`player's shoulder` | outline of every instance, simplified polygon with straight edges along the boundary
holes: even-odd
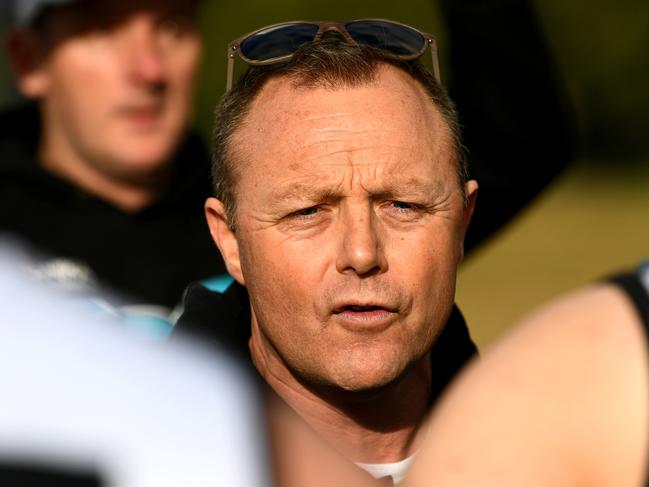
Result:
[[[538,444],[555,448],[563,452],[564,458],[571,457],[574,467],[570,473],[588,485],[635,485],[634,479],[640,478],[647,453],[646,432],[649,426],[649,365],[646,332],[634,302],[623,288],[611,282],[601,282],[558,297],[520,321],[509,335],[485,355],[484,369],[476,374],[476,378],[492,390],[500,391],[505,409],[510,408],[509,419],[523,413],[519,406],[525,403],[524,415],[546,427],[530,431],[521,426],[521,435],[538,435]]]
[[[532,486],[556,485],[624,486],[639,485],[647,456],[647,430],[649,426],[649,369],[644,331],[633,303],[622,288],[606,281],[555,298],[517,323],[464,372],[438,406],[431,422],[430,442],[419,466],[414,466],[413,485],[424,476],[439,481],[439,485]]]
[[[602,282],[587,286],[554,299],[524,318],[513,327],[513,333],[505,342],[510,341],[518,347],[528,348],[532,351],[552,344],[553,354],[564,354],[575,359],[582,359],[599,357],[603,359],[610,354],[618,357],[621,351],[634,352],[629,358],[640,358],[645,354],[646,343],[644,327],[634,303],[625,290],[612,282]]]

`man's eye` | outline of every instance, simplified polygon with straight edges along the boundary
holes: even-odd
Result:
[[[419,207],[418,206],[414,204],[400,201],[392,201],[392,206],[397,209],[402,210],[415,210]]]
[[[314,206],[302,209],[301,209],[291,213],[288,217],[303,218],[308,218],[312,217],[318,213],[320,209],[318,206]]]
[[[417,221],[425,215],[425,207],[420,204],[395,200],[388,201],[384,207],[386,214],[397,221],[404,222],[412,222]]]

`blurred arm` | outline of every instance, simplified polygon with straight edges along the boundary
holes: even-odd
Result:
[[[575,148],[574,114],[569,106],[531,5],[527,0],[442,0],[442,7],[447,20],[450,48],[451,79],[450,94],[457,105],[463,130],[465,144],[469,151],[470,172],[480,185],[477,207],[465,243],[467,252],[481,243],[507,222],[538,194],[571,161]]]
[[[649,370],[644,332],[627,297],[615,287],[607,285],[589,288],[557,301],[528,318],[462,376],[434,414],[426,444],[416,459],[404,487],[442,487],[478,485],[485,487],[535,486],[576,487],[582,485],[597,487],[630,487],[642,485],[647,456],[647,431],[649,427]]]

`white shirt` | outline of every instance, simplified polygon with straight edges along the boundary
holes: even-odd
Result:
[[[376,464],[356,463],[356,465],[363,469],[375,478],[380,478],[388,476],[391,476],[395,484],[401,482],[405,476],[412,461],[416,454],[414,454],[399,462]]]

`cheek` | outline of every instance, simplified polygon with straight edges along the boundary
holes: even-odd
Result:
[[[201,51],[200,44],[196,44],[188,45],[175,49],[167,55],[168,65],[167,71],[172,87],[173,85],[180,95],[191,96],[193,92],[196,77],[199,65]]]
[[[314,311],[314,297],[318,294],[319,284],[305,268],[305,263],[294,255],[288,258],[283,249],[278,249],[273,245],[260,245],[258,240],[255,245],[241,252],[242,271],[247,285],[254,315],[260,330],[282,357],[292,364],[294,368],[303,368],[297,365],[309,356],[313,356],[314,338],[320,327],[320,321]]]
[[[122,63],[112,50],[106,49],[100,49],[95,47],[86,45],[82,42],[77,43],[72,42],[69,44],[58,48],[53,61],[58,68],[58,72],[67,78],[69,83],[81,84],[87,81],[93,81],[97,82],[101,80],[106,84],[108,80],[117,79]]]
[[[260,325],[277,345],[282,344],[281,348],[298,355],[312,353],[319,340],[313,337],[319,337],[327,317],[324,304],[326,291],[338,282],[332,269],[331,246],[322,238],[296,240],[288,238],[283,234],[273,228],[249,233],[245,240],[251,245],[245,245],[242,254],[242,268],[256,315]]]
[[[47,98],[47,104],[61,131],[65,133],[78,144],[85,146],[99,144],[101,138],[96,135],[101,130],[105,129],[106,107],[105,101],[109,98],[94,94],[104,92],[100,83],[94,81],[83,72],[78,79],[71,73],[53,78]],[[92,106],[92,110],[87,109]]]
[[[426,306],[437,307],[440,302],[452,301],[454,293],[457,267],[460,255],[459,239],[452,228],[436,228],[419,234],[410,238],[399,238],[396,245],[391,249],[392,258],[390,264],[393,275],[401,276],[403,286],[407,286],[416,303],[420,306]]]
[[[240,245],[241,264],[244,278],[252,294],[256,295],[273,303],[272,310],[277,310],[281,313],[290,312],[294,313],[307,308],[312,301],[310,297],[317,293],[321,279],[318,262],[321,256],[316,255],[301,246],[293,245],[279,239],[267,238],[259,233],[254,233],[247,236],[245,245]]]
[[[115,102],[115,97],[117,93],[115,67],[111,68],[112,59],[107,59],[104,63],[92,58],[92,63],[88,59],[89,54],[72,49],[62,53],[51,61],[49,72],[51,83],[50,100],[63,108],[62,113],[80,111],[84,113],[84,118],[91,120],[104,112],[104,108]],[[92,110],[87,109],[92,106]]]
[[[426,269],[441,270],[449,267],[456,268],[459,260],[460,250],[460,233],[457,227],[442,221],[441,224],[428,226],[412,233],[393,235],[389,242],[389,250],[393,261],[411,269],[415,272],[426,272]]]
[[[280,279],[290,279],[291,281],[315,284],[320,283],[323,276],[331,262],[331,251],[334,244],[330,235],[324,234],[302,238],[287,235],[275,227],[258,230],[254,229],[243,235],[243,244],[242,248],[249,271],[259,270],[259,277],[270,274]]]

